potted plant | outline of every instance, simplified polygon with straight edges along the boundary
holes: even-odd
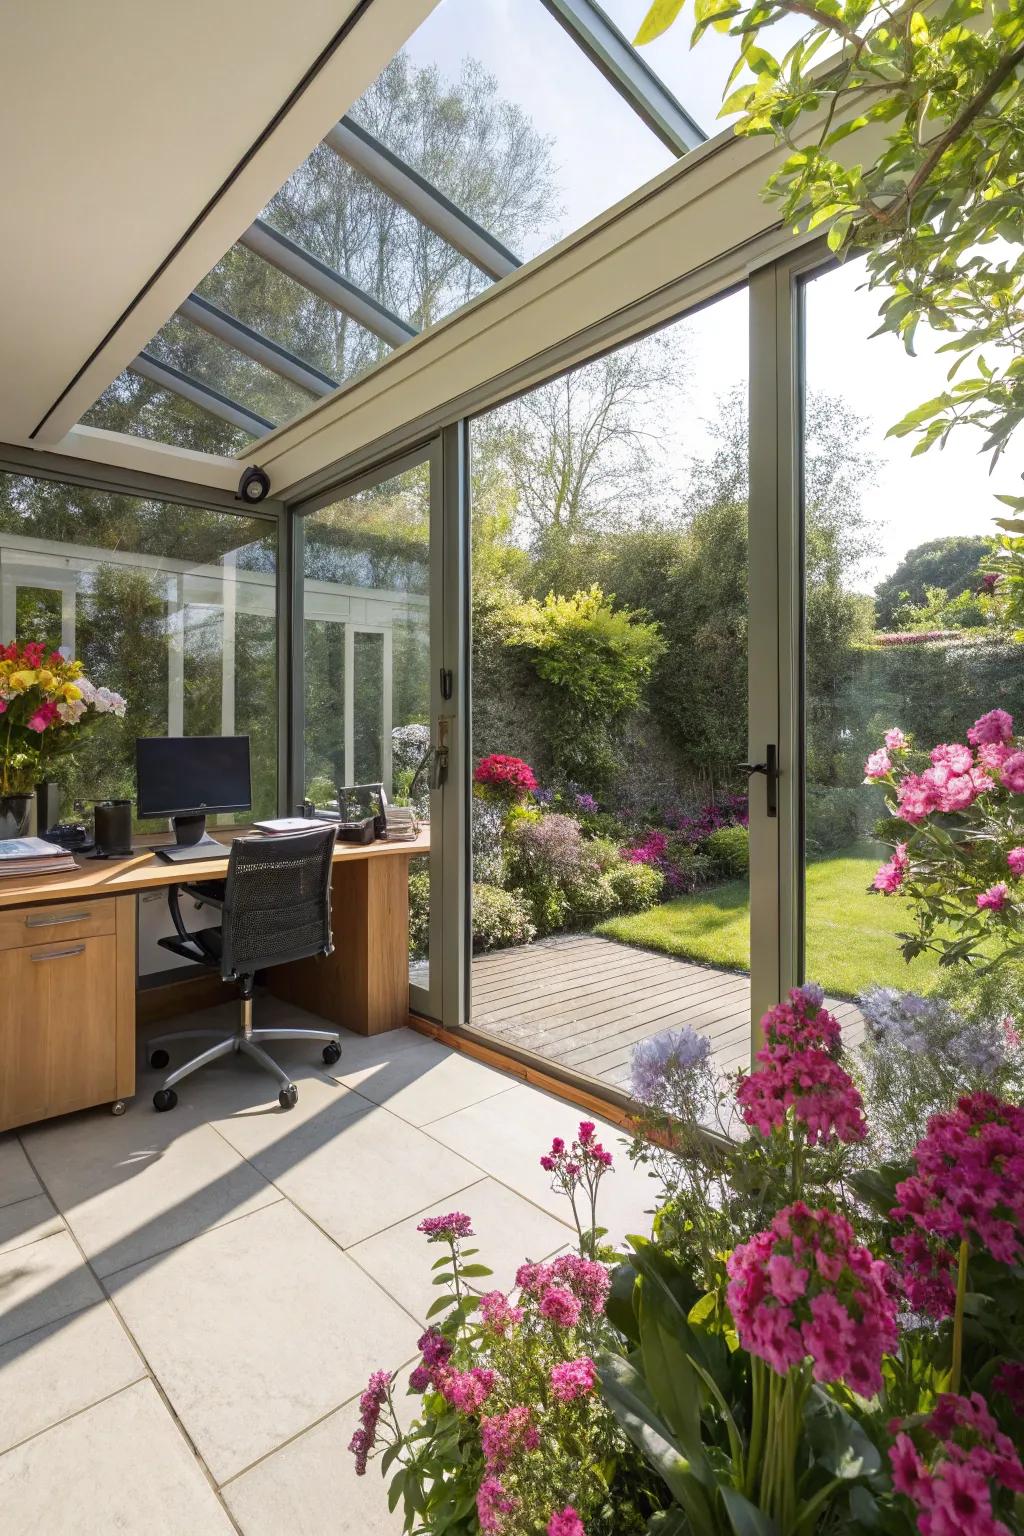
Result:
[[[19,837],[27,831],[34,785],[48,778],[51,763],[74,746],[81,728],[102,715],[111,714],[122,719],[126,706],[124,698],[110,689],[97,687],[85,677],[82,661],[65,658],[60,651],[48,652],[42,643],[0,645],[0,838]]]

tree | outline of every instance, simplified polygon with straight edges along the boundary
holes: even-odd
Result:
[[[468,57],[456,82],[447,81],[436,67],[419,68],[402,52],[387,65],[351,112],[365,128],[514,251],[546,243],[559,212],[550,146],[519,107],[500,96],[496,79]],[[487,287],[491,279],[325,145],[319,145],[274,196],[262,217],[418,329],[428,326]],[[388,354],[388,344],[239,245],[234,245],[199,286],[198,293],[341,381],[354,377]],[[175,314],[150,345],[155,354],[275,421],[288,420],[311,403],[304,393]],[[90,424],[142,434],[203,451],[231,452],[248,443],[248,435],[129,372],[120,376],[85,418]]]
[[[993,541],[983,536],[956,535],[927,541],[910,549],[893,572],[876,585],[875,594],[877,619],[880,629],[896,628],[898,609],[906,602],[924,604],[928,588],[939,588],[951,599],[980,587],[979,564],[991,551]]]
[[[882,291],[880,330],[899,334],[910,351],[921,322],[949,336],[944,349],[954,355],[948,391],[912,410],[892,431],[919,436],[915,453],[944,442],[954,427],[967,422],[986,432],[985,446],[998,458],[1024,417],[1024,201],[1020,194],[1024,129],[1024,12],[1018,0],[942,0],[919,9],[885,0],[695,0],[694,43],[711,27],[738,38],[739,56],[731,85],[745,67],[752,75],[731,94],[722,110],[742,113],[737,132],[772,134],[787,154],[766,188],[799,230],[829,225],[829,245],[842,256],[865,252],[870,286]],[[790,17],[806,18],[809,27],[779,61],[761,41],[767,28]],[[654,0],[636,41],[647,42],[667,29],[685,9],[686,0]],[[844,164],[841,146],[851,131],[884,124],[883,148]],[[841,52],[811,67],[829,44]],[[1023,510],[1024,498],[1008,498]]]

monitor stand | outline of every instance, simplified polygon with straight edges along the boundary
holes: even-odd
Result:
[[[154,850],[158,858],[165,862],[184,863],[228,856],[228,847],[207,834],[205,812],[171,817],[176,842],[172,845],[161,847]]]

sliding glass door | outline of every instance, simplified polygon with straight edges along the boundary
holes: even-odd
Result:
[[[293,770],[296,798],[330,811],[358,804],[357,787],[381,784],[390,803],[408,807],[430,832],[431,852],[410,865],[410,1004],[417,1011],[439,1020],[443,1013],[441,875],[449,760],[445,756],[452,705],[444,628],[443,599],[445,541],[442,528],[443,445],[435,443],[360,480],[342,485],[295,510],[295,645],[299,667],[294,690],[297,721]]]

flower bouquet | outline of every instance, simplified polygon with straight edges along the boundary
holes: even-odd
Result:
[[[126,701],[116,692],[93,684],[85,675],[82,661],[65,658],[60,651],[48,651],[42,643],[30,642],[19,646],[16,642],[0,647],[0,798],[29,796],[37,783],[46,777],[50,762],[73,747],[81,728],[106,713],[121,719],[125,713]]]

